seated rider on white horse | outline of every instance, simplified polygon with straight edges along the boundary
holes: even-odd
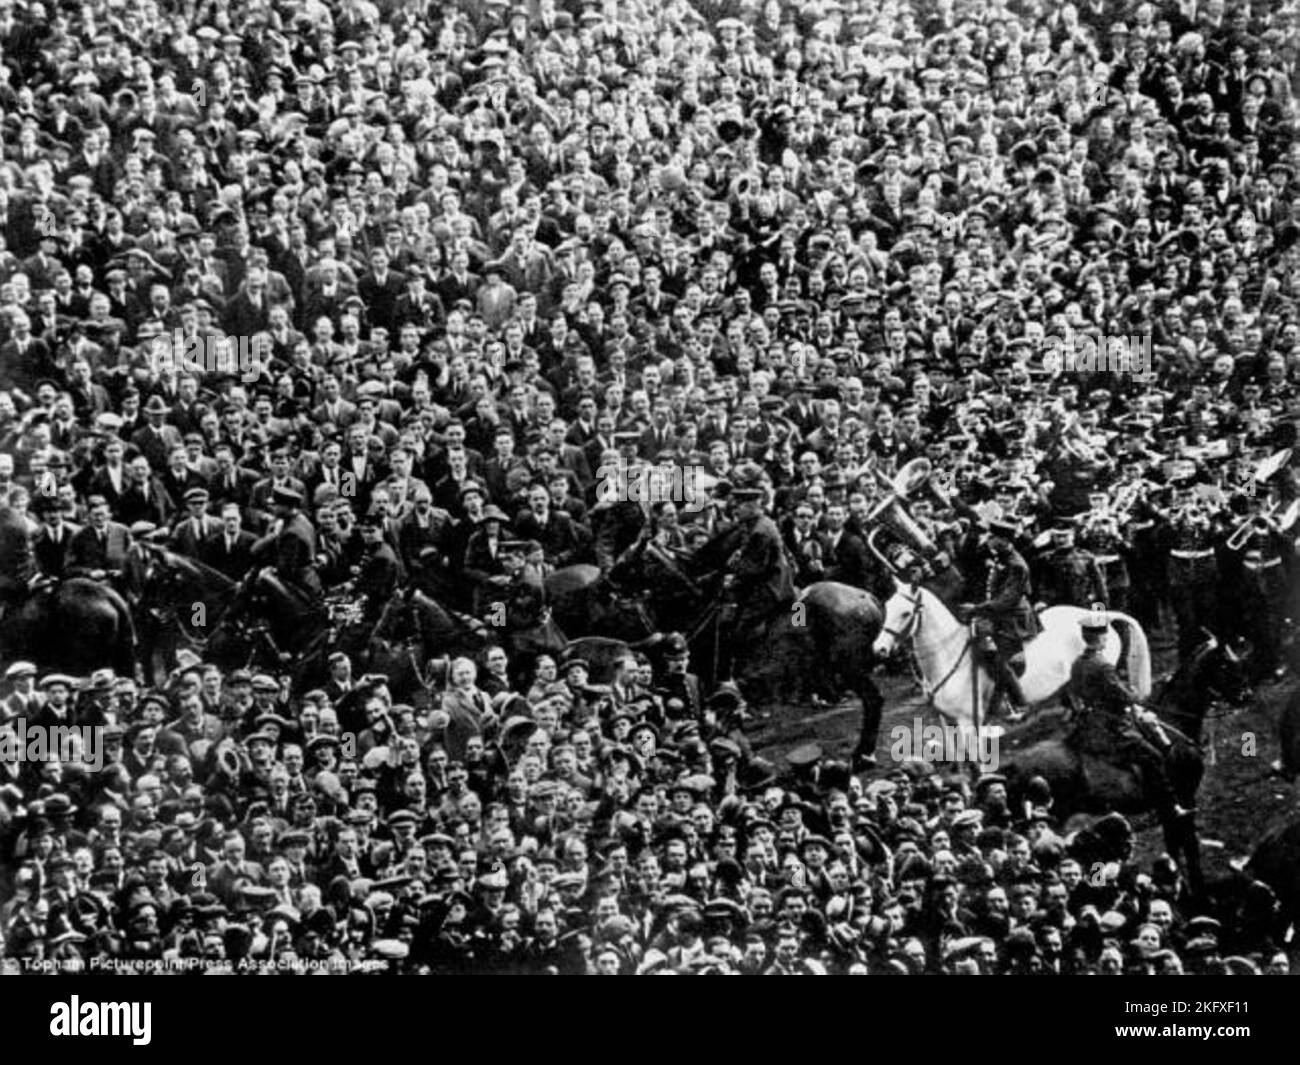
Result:
[[[976,647],[996,683],[990,700],[988,717],[992,719],[1001,713],[1003,699],[1008,698],[1015,708],[1008,716],[1016,719],[1025,702],[1016,667],[1024,662],[1024,643],[1038,633],[1039,627],[1030,601],[1031,585],[1029,566],[1011,543],[1019,530],[1013,523],[995,520],[988,523],[990,535],[985,547],[992,559],[986,582],[986,599],[968,606],[968,612],[976,619]]]

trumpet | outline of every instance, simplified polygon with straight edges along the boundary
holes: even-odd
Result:
[[[1111,512],[1119,522],[1125,523],[1130,519],[1132,509],[1144,498],[1149,486],[1140,481],[1121,484],[1111,504]]]
[[[1271,520],[1279,505],[1275,502],[1271,504],[1262,513],[1248,517],[1240,523],[1226,541],[1226,546],[1233,551],[1239,550],[1245,545],[1250,534],[1257,530],[1264,531],[1274,524]]]
[[[1170,523],[1179,523],[1186,522],[1198,524],[1209,524],[1211,518],[1200,499],[1191,502],[1169,508],[1165,510],[1157,510],[1157,514],[1161,519]]]

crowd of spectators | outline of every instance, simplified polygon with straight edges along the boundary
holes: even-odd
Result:
[[[1031,0],[506,3],[496,0],[0,3],[0,494],[31,528],[37,572],[0,572],[9,610],[40,580],[119,573],[135,539],[249,552],[294,510],[323,548],[298,570],[346,584],[391,537],[390,593],[429,544],[402,541],[401,524],[447,523],[433,559],[459,570],[476,528],[493,523],[547,567],[603,558],[595,474],[611,452],[761,486],[779,518],[812,523],[827,557],[796,557],[801,583],[828,575],[870,587],[874,574],[853,526],[880,493],[876,474],[926,456],[969,507],[994,501],[1033,538],[1066,520],[1119,477],[1215,487],[1293,441],[1300,354],[1296,99],[1300,16],[1294,1],[1046,4]],[[9,662],[4,727],[94,722],[105,760],[0,764],[0,925],[4,959],[18,964],[207,966],[585,973],[1288,972],[1276,899],[1249,879],[1215,903],[1193,898],[1171,862],[1138,868],[1117,817],[1076,836],[1053,816],[1050,794],[1014,810],[1001,780],[918,774],[908,765],[863,775],[805,745],[769,764],[747,745],[738,694],[727,686],[671,711],[654,667],[631,658],[607,689],[593,691],[583,665],[547,658],[513,691],[504,647],[450,666],[447,692],[409,706],[339,655],[324,689],[296,693],[279,678],[184,661],[160,688],[103,670],[84,680]],[[1042,363],[1045,339],[1072,330],[1147,339],[1151,364],[1076,370]],[[1215,613],[1144,567],[1131,586],[1145,622],[1192,630]],[[1268,643],[1296,613],[1266,567],[1293,551],[1276,525],[1246,564]],[[187,337],[224,338],[239,365],[180,366],[159,356]],[[1064,436],[1073,448],[1069,479],[1049,479],[1038,460]]]

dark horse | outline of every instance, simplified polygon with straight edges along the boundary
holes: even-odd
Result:
[[[30,659],[40,667],[58,669],[75,674],[86,674],[109,665],[121,676],[134,677],[136,664],[136,636],[130,609],[122,596],[107,583],[85,578],[71,578],[54,587],[37,591],[0,620],[0,658],[9,661],[18,658]]]
[[[1172,744],[1165,764],[1179,804],[1193,808],[1204,770],[1200,741],[1202,725],[1215,698],[1236,705],[1245,699],[1248,691],[1243,661],[1213,636],[1204,640],[1164,685],[1156,685],[1151,701]],[[1022,795],[1029,780],[1037,775],[1047,781],[1053,797],[1053,813],[1064,819],[1074,813],[1141,812],[1151,808],[1137,770],[1088,754],[1080,754],[1061,736],[1038,741],[1003,758],[1004,770],[1013,799]],[[1199,843],[1193,818],[1162,822],[1167,850],[1176,858],[1183,858],[1192,890],[1201,891],[1202,883]]]
[[[198,649],[212,662],[230,668],[250,665],[257,654],[243,631],[224,622],[238,590],[237,582],[205,564],[159,545],[139,541],[134,548],[138,561],[127,570],[128,589],[140,621],[140,657],[147,683],[159,682],[176,664],[178,650]]]
[[[599,635],[619,640],[636,641],[650,636],[654,630],[653,620],[641,597],[624,593],[602,580],[599,567],[588,564],[576,564],[556,570],[545,579],[546,592],[553,619],[562,631],[572,637]]]
[[[883,697],[873,678],[873,642],[884,620],[880,600],[865,590],[837,582],[819,582],[806,587],[794,602],[780,608],[757,633],[748,634],[732,663],[733,676],[749,704],[761,708],[806,701],[813,695],[837,700],[846,690],[859,697],[863,707],[862,728],[855,756],[874,756],[883,710]],[[621,586],[651,592],[646,601],[658,630],[685,632],[692,653],[692,667],[710,689],[729,677],[719,675],[722,562],[735,546],[735,531],[728,529],[704,544],[694,556],[680,557],[649,543],[632,566],[619,575]]]
[[[0,659],[25,658],[44,668],[83,674],[108,665],[124,676],[134,676],[136,635],[129,607],[121,595],[107,583],[85,578],[72,578],[53,586],[44,585],[22,597],[11,596],[0,623]],[[0,507],[0,571],[11,588],[26,586],[37,575],[27,518],[6,504]]]
[[[284,584],[271,572],[252,573],[240,583],[201,562],[157,545],[142,545],[144,565],[133,567],[132,593],[142,619],[145,668],[150,677],[164,675],[175,664],[177,651],[187,647],[224,668],[262,668],[290,674],[294,691],[301,691],[324,679],[329,653],[337,647],[347,651],[364,670],[382,671],[366,652],[373,627],[362,624],[340,604],[312,598]],[[394,671],[401,674],[396,650],[390,656],[374,655],[385,662],[391,657]]]

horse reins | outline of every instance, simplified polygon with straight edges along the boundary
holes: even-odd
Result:
[[[910,600],[914,606],[913,616],[902,631],[889,628],[883,629],[884,633],[893,637],[897,644],[906,639],[913,642],[913,656],[910,661],[914,677],[929,702],[933,703],[935,697],[938,693],[954,675],[970,650],[973,642],[969,634],[963,647],[953,664],[937,684],[931,687],[920,672],[915,655],[915,638],[920,626],[923,602],[919,594]]]

